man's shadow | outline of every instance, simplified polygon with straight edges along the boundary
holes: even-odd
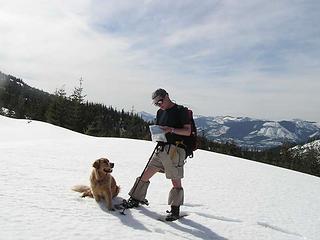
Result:
[[[178,221],[183,224],[189,227],[191,228],[189,228],[185,227],[180,224],[178,224],[175,222],[164,222],[164,223],[173,228],[182,232],[186,232],[195,237],[202,239],[223,240],[227,240],[227,239],[215,233],[210,229],[209,228],[190,219],[186,218],[182,218]],[[139,208],[140,212],[145,215],[156,220],[158,220],[161,216],[161,215],[146,208],[142,206],[140,207]],[[172,233],[175,234],[177,233]]]
[[[223,240],[227,240],[227,239],[215,233],[209,228],[190,219],[186,217],[177,221],[189,227],[185,227],[175,222],[162,222],[173,228],[182,232],[188,233],[193,236],[202,239]],[[148,229],[145,225],[133,217],[130,209],[126,209],[122,215],[121,212],[123,210],[110,211],[106,208],[105,204],[102,200],[98,205],[103,211],[114,216],[118,217],[123,224],[134,229],[141,230],[149,232],[153,232],[153,230]],[[142,205],[137,208],[133,211],[137,211],[154,220],[158,221],[161,216],[159,213],[152,211]],[[118,197],[113,200],[113,204],[117,204],[121,203],[123,199]],[[175,235],[179,235],[175,232],[170,232]]]

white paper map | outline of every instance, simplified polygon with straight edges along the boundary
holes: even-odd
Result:
[[[157,142],[167,142],[166,135],[165,137],[165,132],[161,129],[159,125],[150,125],[149,127],[151,135],[152,141]]]

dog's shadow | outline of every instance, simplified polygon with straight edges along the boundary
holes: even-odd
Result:
[[[150,232],[153,232],[147,228],[140,222],[132,216],[131,212],[128,210],[127,209],[123,215],[122,213],[123,211],[122,210],[118,210],[112,211],[108,210],[104,202],[105,201],[100,201],[98,204],[101,210],[102,210],[107,213],[119,218],[122,223],[123,224],[129,227],[131,227],[138,230],[142,230]],[[113,205],[117,205],[122,203],[124,199],[120,197],[115,197],[112,201]]]

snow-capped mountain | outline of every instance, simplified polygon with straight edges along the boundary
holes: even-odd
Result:
[[[211,117],[195,115],[194,117],[196,126],[198,127],[198,136],[206,136],[208,139],[221,142],[233,141],[238,145],[242,147],[264,149],[279,146],[285,142],[296,143],[301,143],[306,142],[310,139],[320,137],[320,125],[317,123],[296,119],[289,121],[284,120],[282,121],[273,121],[249,118],[250,117],[243,117],[221,116]],[[146,121],[147,119],[141,115]]]
[[[310,138],[314,138],[320,136],[320,127],[317,123],[300,120],[284,121],[272,121],[256,119],[245,117],[232,117],[228,116],[208,117],[199,116],[195,120],[199,133],[199,135],[203,135],[212,140],[223,142],[230,141],[230,140],[243,147],[256,148],[268,148],[281,145],[285,142],[299,143],[308,141]]]
[[[142,111],[143,112],[138,112],[138,114],[141,118],[147,122],[153,122],[155,119],[155,115]]]

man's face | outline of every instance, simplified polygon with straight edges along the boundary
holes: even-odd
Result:
[[[167,109],[166,108],[167,102],[167,94],[166,96],[162,97],[164,96],[157,96],[153,101],[154,105],[159,107],[163,110]]]

